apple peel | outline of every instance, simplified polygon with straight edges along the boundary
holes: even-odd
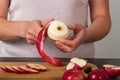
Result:
[[[41,57],[50,64],[55,65],[53,66],[58,66],[58,67],[63,65],[61,60],[60,60],[56,58],[54,58],[46,54],[45,50],[44,52],[43,43],[43,38],[45,34],[46,28],[44,27],[39,33],[37,41],[37,49]]]

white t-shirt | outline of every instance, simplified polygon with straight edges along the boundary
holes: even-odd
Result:
[[[10,6],[9,8],[10,20],[13,21],[35,20],[45,20],[49,18],[53,18],[57,20],[63,21],[65,24],[76,23],[80,23],[84,26],[87,26],[88,14],[88,1],[90,0],[11,0]],[[20,40],[8,42],[2,42],[2,44],[0,52],[0,56],[3,57],[40,57],[40,56],[37,50],[36,45],[32,45],[27,43],[25,39],[20,39]],[[94,51],[95,51],[93,43],[89,43],[81,44],[76,50],[71,53],[64,53],[58,49],[56,47],[53,43],[53,41],[49,39],[47,39],[44,44],[44,48],[46,51],[48,55],[55,57],[69,58],[72,57],[80,57],[89,58],[94,57]],[[72,32],[70,30],[70,36],[73,36]]]

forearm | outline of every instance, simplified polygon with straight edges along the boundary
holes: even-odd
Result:
[[[111,21],[109,16],[102,16],[98,17],[95,19],[94,20],[90,26],[86,28],[86,37],[85,42],[94,42],[104,38],[109,32],[111,28]]]
[[[25,31],[27,28],[29,24],[29,21],[9,21],[5,19],[1,18],[0,19],[0,40],[4,41],[8,41],[15,40],[20,38],[24,38],[26,33],[25,32],[27,31]]]

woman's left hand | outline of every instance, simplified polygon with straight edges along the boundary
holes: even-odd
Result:
[[[68,25],[68,28],[71,30],[73,30],[74,34],[73,38],[71,40],[67,39],[63,39],[61,40],[55,41],[55,46],[56,44],[57,48],[64,52],[66,52],[70,53],[76,49],[79,45],[85,41],[86,37],[86,30],[81,24],[77,24],[76,23]]]

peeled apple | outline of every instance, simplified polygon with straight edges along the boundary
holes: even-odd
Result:
[[[56,21],[52,21],[48,26],[47,33],[48,37],[54,40],[58,40],[67,38],[68,36],[68,29],[66,25],[62,22],[61,21],[55,20]]]

